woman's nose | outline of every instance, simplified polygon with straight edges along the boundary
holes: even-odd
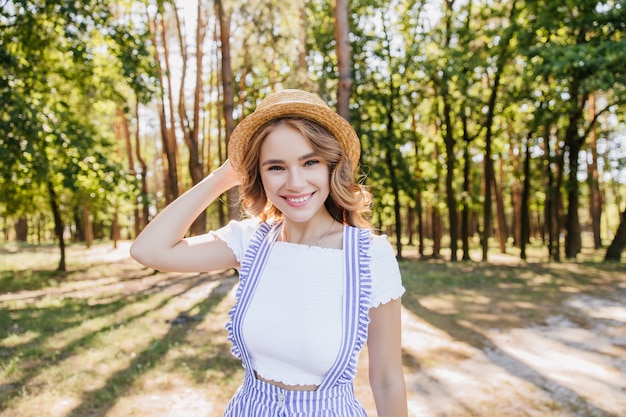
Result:
[[[305,178],[303,174],[300,169],[290,169],[288,173],[288,179],[287,186],[291,189],[299,189],[303,187],[306,182]]]

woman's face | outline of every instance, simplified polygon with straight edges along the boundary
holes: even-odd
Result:
[[[290,126],[281,124],[277,126],[266,136],[260,149],[259,164],[262,182],[267,197],[285,217],[296,222],[304,222],[311,219],[325,209],[324,203],[329,195],[329,168],[327,164],[316,152],[308,140],[297,130]]]

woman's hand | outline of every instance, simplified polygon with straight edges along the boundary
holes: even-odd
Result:
[[[229,159],[227,159],[223,164],[212,172],[206,179],[211,176],[219,175],[223,180],[225,187],[229,187],[224,191],[242,184],[241,179],[237,173],[234,169]]]

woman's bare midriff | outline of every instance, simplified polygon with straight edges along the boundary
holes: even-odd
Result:
[[[317,385],[287,385],[279,381],[269,380],[262,377],[255,372],[255,375],[258,380],[274,385],[286,390],[299,391],[316,391],[318,387]]]

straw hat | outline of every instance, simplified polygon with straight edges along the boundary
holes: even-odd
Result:
[[[241,166],[251,138],[264,124],[276,119],[286,117],[300,117],[314,121],[325,127],[340,143],[348,156],[353,170],[357,167],[360,156],[360,141],[352,126],[346,120],[333,110],[320,98],[314,94],[302,90],[286,89],[269,95],[259,104],[253,113],[245,117],[236,127],[232,133],[228,145],[228,156],[232,166],[240,175],[245,175]]]

